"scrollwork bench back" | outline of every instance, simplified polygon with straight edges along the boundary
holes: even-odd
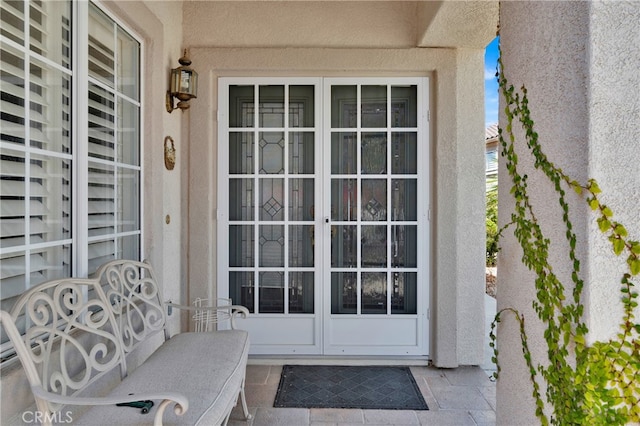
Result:
[[[101,266],[92,279],[70,278],[50,281],[31,288],[20,297],[10,312],[0,311],[0,319],[24,368],[39,412],[55,413],[64,405],[98,405],[89,411],[95,423],[113,424],[113,422],[137,424],[153,420],[154,424],[162,424],[165,409],[172,405],[175,415],[181,416],[191,407],[188,423],[209,422],[225,424],[240,395],[245,417],[250,418],[244,396],[244,380],[249,343],[246,331],[233,329],[235,316],[247,317],[246,308],[228,305],[222,308],[230,314],[232,330],[197,333],[181,333],[169,339],[165,303],[153,269],[148,263],[116,259]],[[164,340],[151,356],[132,372],[128,371],[127,355],[155,335],[164,332]],[[114,369],[118,369],[122,380],[106,398],[84,397],[81,392]],[[131,407],[113,409],[116,403],[140,401],[157,400],[157,405],[149,416],[131,415]],[[211,389],[212,396],[192,391],[196,389]],[[171,304],[172,307],[194,310],[194,307]],[[217,307],[198,307],[198,311],[207,310],[216,311]],[[182,422],[179,417],[170,417],[170,422]],[[189,357],[198,360],[190,363],[184,361]],[[21,336],[19,327],[27,331]],[[211,362],[216,369],[209,368]]]

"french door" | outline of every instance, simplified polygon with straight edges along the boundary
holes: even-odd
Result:
[[[218,195],[218,295],[248,307],[252,315],[242,325],[250,331],[253,354],[400,355],[428,355],[429,271],[429,198],[428,83],[426,78],[345,79],[341,78],[221,78],[219,82]]]

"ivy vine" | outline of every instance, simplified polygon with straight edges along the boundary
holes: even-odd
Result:
[[[529,347],[524,314],[513,308],[500,309],[493,321],[490,336],[497,370],[494,376],[498,378],[500,371],[495,331],[497,324],[505,314],[512,314],[518,322],[524,359],[529,371],[536,407],[536,415],[543,425],[614,425],[640,421],[640,324],[635,321],[633,311],[638,305],[638,294],[634,282],[640,273],[640,242],[629,239],[627,228],[615,220],[612,209],[601,201],[599,187],[594,178],[580,184],[554,165],[544,153],[532,119],[526,87],[516,90],[506,79],[500,52],[497,76],[500,90],[505,102],[506,127],[498,129],[501,153],[512,184],[511,191],[515,204],[510,223],[500,230],[500,234],[510,227],[523,250],[522,263],[535,274],[536,298],[533,302],[533,309],[545,326],[544,338],[547,346],[547,362],[543,364],[534,361]],[[623,310],[618,335],[607,341],[585,342],[588,329],[583,319],[584,307],[582,300],[584,283],[580,276],[580,261],[576,254],[576,237],[569,215],[566,190],[573,190],[588,204],[595,215],[599,229],[609,240],[613,253],[618,256],[626,256],[627,269],[620,279],[620,300]],[[529,153],[533,156],[534,167],[546,176],[555,189],[562,214],[568,248],[568,257],[572,263],[571,284],[566,287],[554,272],[549,259],[550,239],[544,236],[530,199],[527,186],[528,176],[518,170],[518,156],[514,147],[515,140],[514,125],[522,125]]]

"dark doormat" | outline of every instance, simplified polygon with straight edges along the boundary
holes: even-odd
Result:
[[[412,374],[408,367],[364,366],[300,366],[284,365],[275,401],[273,407],[306,408],[346,408],[408,410],[429,410]]]

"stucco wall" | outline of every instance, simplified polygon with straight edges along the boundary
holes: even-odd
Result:
[[[414,47],[416,42],[416,14],[417,6],[415,2],[376,1],[362,2],[338,1],[300,2],[278,1],[241,1],[202,2],[192,1],[184,4],[184,19],[185,25],[184,46],[201,47],[278,47],[282,46],[299,47],[323,47],[332,46],[353,47]]]
[[[189,222],[194,225],[189,232],[190,274],[193,295],[215,294],[216,272],[215,234],[217,141],[217,78],[223,76],[317,76],[426,75],[431,78],[432,179],[432,275],[431,356],[437,366],[454,367],[460,364],[478,364],[482,362],[484,263],[484,156],[482,143],[483,137],[483,50],[429,49],[389,49],[217,48],[191,48],[192,59],[201,73],[200,93],[189,114],[191,122],[199,124],[190,126],[190,183]]]
[[[196,47],[214,46],[219,47],[322,47],[337,46],[354,48],[371,47],[381,48],[400,47],[462,47],[484,49],[490,40],[495,37],[498,8],[498,1],[383,1],[370,1],[219,1],[213,2],[189,1],[185,3],[185,45]],[[208,31],[196,31],[205,27]]]
[[[591,5],[589,42],[590,64],[589,106],[590,110],[589,130],[591,141],[588,152],[589,166],[589,175],[597,180],[603,190],[602,201],[610,206],[616,215],[614,219],[626,225],[631,240],[640,241],[640,97],[640,25],[640,3],[636,2],[598,2]],[[610,278],[619,277],[626,266],[624,258],[616,258],[611,252],[610,243],[599,234],[597,224],[591,220],[589,242],[590,260],[588,273],[590,283],[587,308],[591,316],[590,340],[607,338],[617,331],[617,323],[610,320],[612,314],[619,319],[622,311],[617,297],[610,296],[617,293],[619,281]],[[640,318],[639,309],[635,317]]]
[[[456,269],[458,273],[456,298],[457,302],[457,329],[465,331],[458,335],[457,350],[457,363],[461,365],[478,364],[477,348],[484,344],[484,309],[478,309],[478,303],[484,307],[486,234],[485,229],[486,204],[484,193],[486,187],[484,175],[480,179],[478,172],[485,169],[485,149],[482,143],[477,143],[477,131],[484,131],[484,73],[480,75],[479,70],[484,68],[484,50],[470,49],[458,49],[456,70],[457,74],[457,88],[456,92],[457,118],[456,180],[458,187],[456,191],[457,203],[455,226],[456,244]]]
[[[498,1],[446,1],[418,1],[418,18],[417,23],[418,45],[424,47],[451,47],[456,48],[460,47],[484,49],[495,36],[497,25]]]
[[[610,205],[620,220],[627,224],[633,239],[640,238],[638,183],[640,175],[640,151],[637,144],[640,121],[638,102],[634,94],[640,86],[637,70],[640,66],[638,21],[640,17],[639,3],[535,2],[502,2],[501,7],[501,41],[505,75],[516,88],[526,84],[533,118],[544,151],[552,162],[579,181],[596,178],[604,192],[603,200]],[[620,318],[619,295],[620,259],[613,259],[608,243],[599,231],[590,211],[572,191],[567,191],[568,200],[573,207],[570,217],[578,239],[577,245],[586,292],[586,322],[591,331],[590,340],[611,337]],[[522,355],[516,322],[507,314],[499,327],[498,342],[502,372],[497,387],[497,424],[537,424],[528,373]],[[499,283],[498,308],[514,307],[525,315],[530,348],[536,363],[546,360],[546,349],[543,338],[544,328],[530,307],[535,294],[532,274],[520,264],[522,251],[511,235],[501,241],[502,250],[498,256]],[[519,173],[529,176],[528,187],[543,233],[552,240],[550,256],[554,271],[570,289],[570,263],[561,213],[552,187],[532,166],[526,155],[522,132],[518,130]],[[499,226],[508,222],[513,204],[508,176],[501,161],[499,172]],[[503,128],[506,124],[504,115],[499,118]]]
[[[164,96],[168,83],[169,68],[178,66],[177,59],[181,54],[181,19],[174,19],[181,16],[181,4],[176,2],[151,2],[146,3],[138,2],[106,2],[102,4],[121,22],[143,39],[144,47],[144,89],[142,100],[144,107],[143,122],[144,146],[144,174],[142,184],[144,188],[144,226],[143,257],[153,264],[158,276],[162,280],[165,297],[180,301],[184,289],[183,254],[181,247],[181,205],[182,189],[181,176],[182,158],[179,152],[176,167],[171,173],[164,168],[162,142],[165,135],[172,135],[179,150],[182,144],[182,117],[179,111],[169,115],[164,108]],[[0,424],[21,424],[20,415],[34,402],[23,371],[19,363],[15,360],[10,363],[3,363],[1,383],[2,406]],[[128,357],[128,364],[133,367],[154,349],[159,340]],[[172,330],[177,331],[181,326],[175,314],[170,320]],[[169,225],[165,224],[165,214],[170,214],[172,219]]]

